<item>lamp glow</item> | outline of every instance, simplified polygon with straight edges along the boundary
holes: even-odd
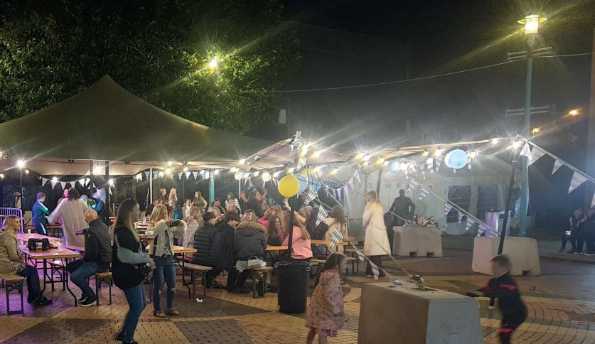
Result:
[[[16,164],[17,168],[21,169],[25,168],[26,165],[26,161],[22,159],[18,159],[20,160],[17,160]]]
[[[273,177],[277,178],[281,175],[282,171],[276,171],[273,175]]]
[[[29,175],[28,174],[30,173],[29,169],[25,169],[25,174]]]
[[[537,127],[536,127],[532,129],[531,133],[534,135],[536,135],[540,133],[541,132],[541,128]]]
[[[242,165],[246,164],[246,159],[240,159],[239,162],[240,165]]]
[[[217,170],[214,170],[214,175],[216,175],[216,176],[220,174],[220,170],[219,169],[215,169]]]
[[[183,172],[188,172],[189,170],[189,169],[186,165],[183,169]]]
[[[493,145],[497,145],[499,143],[499,139],[498,138],[495,138],[491,139],[490,143]]]
[[[53,180],[51,181],[55,183],[58,182],[58,178],[54,176],[54,178],[53,176],[51,180]]]
[[[338,174],[339,170],[340,169],[337,168],[333,169],[330,173],[331,176],[336,176]]]
[[[581,113],[580,109],[576,108],[578,109],[573,109],[568,112],[568,115],[574,117],[580,115]]]
[[[4,179],[5,177],[6,176],[2,173],[0,173],[0,179]]]
[[[540,24],[547,19],[545,18],[540,17],[540,15],[536,14],[530,14],[532,15],[527,15],[525,18],[518,22],[524,25],[524,33],[528,35],[535,34],[539,33]]]
[[[265,172],[262,174],[262,178],[263,182],[269,182],[272,178],[271,179],[271,174],[269,172]]]
[[[113,187],[115,184],[115,180],[112,178],[108,180],[108,184]]]
[[[219,59],[215,56],[211,58],[207,64],[207,68],[211,71],[216,71],[219,67]]]

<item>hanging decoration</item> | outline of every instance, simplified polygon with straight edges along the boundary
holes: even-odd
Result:
[[[537,147],[533,147],[529,156],[529,160],[528,164],[531,165],[535,163],[538,160],[545,155],[545,152],[539,148]]]
[[[569,186],[568,193],[572,193],[575,190],[585,182],[587,181],[587,178],[581,174],[577,173],[578,172],[573,172],[572,178]]]
[[[328,217],[328,214],[325,208],[324,208],[321,204],[318,209],[317,219],[316,220],[316,224],[317,226],[322,222]]]
[[[554,162],[553,170],[552,171],[552,175],[556,173],[563,165],[563,163],[559,160],[555,159]]]

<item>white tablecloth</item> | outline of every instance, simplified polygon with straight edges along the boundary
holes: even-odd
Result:
[[[429,253],[432,253],[436,257],[442,257],[442,244],[441,231],[432,227],[425,227],[414,225],[408,225],[403,227],[394,227],[395,234],[393,244],[393,254],[396,256],[409,256],[411,252],[415,252],[417,256],[425,256]]]
[[[540,262],[537,242],[534,238],[520,237],[506,237],[504,244],[503,253],[511,259],[512,265],[511,275],[522,275],[525,270],[532,275],[541,275]],[[491,266],[490,259],[497,255],[498,243],[498,239],[494,238],[476,237],[474,241],[472,271],[484,274],[491,274]]]
[[[393,287],[390,283],[366,284],[362,289],[361,306],[359,321],[358,344],[378,344],[395,343],[418,344],[474,344],[483,343],[478,306],[477,302],[471,298],[457,294],[439,290],[429,291],[423,291],[401,287]]]

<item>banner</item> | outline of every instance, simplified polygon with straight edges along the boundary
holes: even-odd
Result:
[[[582,175],[576,172],[574,172],[572,176],[572,178],[570,182],[568,193],[571,193],[580,186],[588,179]]]
[[[198,180],[198,173],[197,171],[193,171],[192,174],[195,180]]]
[[[191,172],[190,171],[186,171],[185,173],[186,179],[189,179],[191,174]]]
[[[554,162],[553,170],[552,171],[552,175],[556,173],[560,168],[561,166],[562,168],[563,164],[561,161],[556,159]]]

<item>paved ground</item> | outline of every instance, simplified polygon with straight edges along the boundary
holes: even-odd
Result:
[[[188,300],[185,290],[178,290],[177,301],[182,316],[171,319],[157,319],[152,316],[152,306],[148,306],[143,316],[136,338],[140,343],[250,343],[257,344],[304,343],[306,332],[303,317],[280,314],[277,310],[276,294],[268,293],[265,298],[254,299],[249,295],[229,294],[219,290],[211,290],[205,303],[198,303]],[[529,321],[520,328],[515,338],[515,343],[595,343],[595,265],[590,264],[544,259],[542,263],[543,275],[538,277],[524,277],[518,279],[530,310]],[[53,295],[56,301],[54,305],[42,310],[33,310],[27,307],[25,316],[0,316],[0,343],[111,343],[127,308],[119,290],[114,289],[114,305],[88,308],[74,308],[70,297],[57,290]],[[448,250],[444,258],[423,258],[401,259],[397,262],[411,272],[423,273],[430,286],[457,292],[462,292],[478,287],[486,281],[488,277],[472,274],[469,251]],[[346,310],[349,318],[345,328],[331,343],[356,343],[361,285],[372,281],[362,276],[348,278],[353,287],[346,299]],[[495,331],[498,325],[498,314],[487,310],[485,301],[481,301],[481,322],[487,343],[497,343]],[[394,274],[393,278],[400,278],[396,262],[387,262],[388,269]],[[0,310],[5,311],[4,298],[2,294],[0,305]],[[106,302],[107,298],[105,293],[101,301]]]

